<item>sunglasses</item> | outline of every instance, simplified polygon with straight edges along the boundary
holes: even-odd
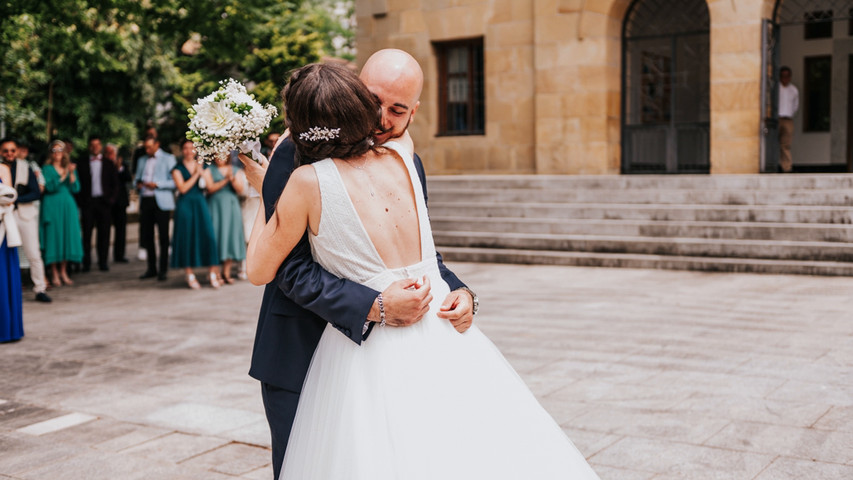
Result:
[[[62,148],[54,148],[50,151],[54,153],[57,152],[62,152],[65,150]]]

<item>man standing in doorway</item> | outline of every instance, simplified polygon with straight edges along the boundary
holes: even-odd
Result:
[[[798,90],[791,82],[791,69],[784,65],[780,70],[779,104],[778,108],[779,118],[780,148],[780,168],[783,173],[790,173],[792,170],[792,164],[791,147],[794,130],[793,118],[799,108]]]

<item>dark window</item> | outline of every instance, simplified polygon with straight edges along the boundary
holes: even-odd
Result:
[[[483,42],[482,38],[457,41],[434,43],[437,58],[439,74],[439,135],[481,135],[485,133],[485,108]]]
[[[832,56],[816,56],[814,57],[806,57],[804,63],[804,77],[803,94],[804,104],[803,108],[804,116],[804,132],[830,132],[831,85],[832,63]]]
[[[848,10],[848,34],[849,36],[853,36],[853,9]]]
[[[804,37],[806,40],[811,39],[832,38],[833,34],[833,10],[809,11],[804,14],[805,25],[804,26]]]

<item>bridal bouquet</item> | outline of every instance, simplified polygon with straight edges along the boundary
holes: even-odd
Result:
[[[220,82],[220,88],[201,99],[187,111],[190,120],[187,138],[194,143],[200,161],[210,163],[218,156],[238,149],[260,163],[263,158],[260,152],[259,137],[269,126],[271,120],[277,113],[277,108],[269,104],[262,106],[252,94],[248,94],[245,86],[236,80],[230,78]]]

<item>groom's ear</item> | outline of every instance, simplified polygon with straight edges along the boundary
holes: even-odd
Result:
[[[420,101],[417,101],[411,111],[409,123],[412,121],[419,107],[420,103]]]

